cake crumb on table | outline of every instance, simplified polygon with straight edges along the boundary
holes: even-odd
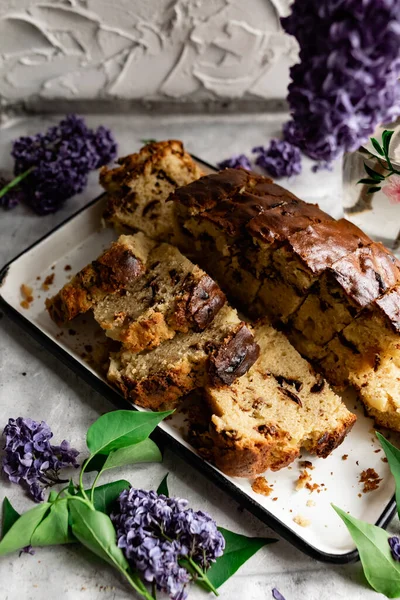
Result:
[[[264,476],[258,476],[253,482],[251,487],[254,492],[258,494],[261,494],[265,496],[269,496],[273,490],[271,486],[268,483]]]
[[[363,471],[362,471],[360,475],[359,482],[364,484],[362,492],[366,493],[378,489],[379,484],[382,480],[377,473],[374,468],[369,468]]]
[[[312,522],[308,519],[300,515],[295,515],[297,516],[293,517],[293,521],[297,524],[302,527],[308,527],[311,523]]]
[[[347,460],[348,456],[348,454],[344,454],[342,457],[343,462],[344,461]]]
[[[310,499],[309,499],[306,504],[307,507],[312,507],[316,506],[316,504],[314,500]]]
[[[301,467],[299,468],[314,470],[315,468],[312,463],[312,462],[308,460],[303,460],[305,461],[300,461],[299,466]]]

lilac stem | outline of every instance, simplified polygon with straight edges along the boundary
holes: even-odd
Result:
[[[35,167],[32,166],[22,173],[14,178],[14,179],[10,182],[1,189],[0,190],[0,198],[4,196],[9,191],[14,187],[17,185],[24,179],[33,171]]]

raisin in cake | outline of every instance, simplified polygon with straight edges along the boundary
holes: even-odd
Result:
[[[204,331],[198,332],[179,333],[172,339],[166,341],[153,350],[134,354],[123,349],[119,352],[112,353],[107,377],[123,394],[126,398],[139,405],[154,410],[160,410],[175,407],[183,395],[194,389],[205,385],[206,381],[210,381],[215,386],[228,385],[247,371],[258,357],[259,351],[250,328],[238,318],[236,311],[225,304],[219,311],[211,323]]]
[[[268,469],[277,470],[290,464],[299,454],[301,447],[320,457],[325,457],[340,444],[357,419],[346,407],[321,376],[316,374],[310,366],[291,345],[282,333],[276,331],[268,324],[260,324],[254,328],[254,337],[260,348],[260,356],[250,370],[230,386],[216,388],[210,385],[206,386],[206,396],[210,411],[207,427],[192,424],[190,437],[201,453],[223,471],[232,476],[252,477]]]
[[[100,182],[107,193],[107,203],[104,215],[105,220],[120,230],[143,231],[150,237],[167,241],[171,235],[173,224],[173,204],[164,202],[170,194],[176,187],[188,184],[203,175],[200,168],[185,151],[180,141],[170,140],[171,141],[149,143],[141,149],[139,153],[129,155],[118,160],[119,166],[110,170],[106,165],[100,172]]]
[[[317,207],[303,202],[267,178],[243,170],[228,169],[215,175],[207,176],[176,190],[170,198],[175,202],[179,227],[175,242],[184,249],[190,248],[201,266],[208,265],[209,271],[229,297],[251,316],[267,316],[285,330],[293,344],[305,357],[314,360],[332,383],[344,385],[350,382],[360,388],[360,394],[368,408],[369,396],[357,381],[359,368],[363,374],[368,363],[376,381],[380,379],[379,369],[372,370],[371,360],[353,359],[356,354],[374,356],[375,365],[386,357],[383,341],[376,343],[376,327],[370,317],[373,312],[375,323],[386,323],[379,336],[385,340],[384,330],[390,331],[392,355],[396,364],[400,361],[400,340],[393,313],[393,303],[399,311],[398,298],[394,291],[400,283],[399,261],[379,243],[375,243],[358,228],[344,219],[336,221]],[[382,389],[388,386],[387,371],[381,381]],[[394,405],[400,402],[398,395]],[[349,354],[353,360],[346,361]]]
[[[150,251],[156,244],[141,233],[134,237],[123,235],[114,243],[98,258],[78,272],[56,295],[46,301],[46,306],[52,319],[59,325],[64,325],[81,313],[85,313],[99,301],[109,295],[115,293],[131,284],[133,280],[143,275],[146,269],[146,262]]]
[[[177,248],[167,243],[161,243],[154,246],[147,259],[146,273],[141,277],[135,278],[130,285],[115,294],[107,296],[94,305],[93,310],[94,317],[110,338],[121,342],[132,352],[138,352],[158,346],[162,341],[173,338],[177,332],[187,332],[191,330],[201,331],[208,327],[225,302],[225,296],[215,282],[201,269],[181,254]]]

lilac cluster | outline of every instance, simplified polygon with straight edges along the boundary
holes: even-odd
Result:
[[[219,162],[217,166],[219,169],[232,168],[242,168],[247,170],[251,170],[251,164],[248,158],[243,154],[235,155],[223,161]]]
[[[23,201],[24,197],[23,191],[18,187],[13,187],[6,193],[0,197],[0,207],[6,210],[9,210],[13,208]],[[0,176],[0,191],[9,184],[9,181]]]
[[[44,501],[44,489],[61,481],[58,477],[60,469],[71,466],[78,467],[76,460],[79,452],[70,447],[69,443],[65,440],[58,446],[50,445],[50,439],[54,436],[49,427],[44,421],[40,422],[20,417],[16,419],[10,419],[4,430],[5,442],[5,453],[2,463],[3,471],[12,483],[23,484],[27,487],[32,497],[36,502]]]
[[[391,553],[394,560],[396,561],[400,561],[400,538],[396,536],[393,536],[388,539],[388,541],[391,549]]]
[[[299,149],[286,141],[281,141],[273,138],[267,147],[260,146],[253,148],[252,152],[258,155],[255,162],[259,166],[269,173],[273,177],[279,178],[284,177],[288,177],[301,173],[301,155]]]
[[[286,140],[298,146],[305,154],[318,161],[328,163],[344,152],[354,150],[372,134],[377,124],[392,121],[400,114],[400,0],[394,0],[316,0],[294,0],[291,15],[281,20],[284,30],[296,38],[300,46],[300,63],[292,66],[288,97],[292,118],[284,131]]]
[[[87,183],[89,172],[109,162],[116,156],[117,145],[110,131],[102,126],[95,131],[88,128],[83,118],[75,115],[67,115],[59,124],[48,129],[46,133],[17,139],[13,145],[12,155],[15,160],[14,175],[20,175],[30,168],[34,170],[20,183],[21,187],[25,194],[25,200],[38,214],[42,215],[57,211],[67,199],[83,190]]]
[[[158,589],[169,594],[173,600],[183,600],[187,597],[186,587],[191,578],[187,570],[178,562],[183,558],[191,558],[204,570],[223,553],[225,542],[215,523],[207,513],[187,509],[187,501],[179,498],[169,498],[152,491],[148,491],[132,488],[121,493],[118,500],[118,510],[110,516],[117,531],[118,544],[134,568],[139,570],[146,582],[154,583]]]

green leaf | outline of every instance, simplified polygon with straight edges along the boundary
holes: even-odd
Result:
[[[260,549],[265,545],[276,542],[278,540],[267,538],[252,538],[232,532],[226,529],[220,527],[218,528],[224,537],[226,543],[224,553],[210,568],[207,572],[207,577],[216,588],[220,587],[226,581],[248,560]]]
[[[146,145],[150,143],[154,143],[158,141],[155,139],[150,138],[148,139],[140,139],[141,143]]]
[[[101,454],[95,455],[89,462],[85,469],[88,472],[96,470],[97,471],[104,471],[113,468],[141,463],[152,462],[162,462],[162,455],[157,445],[151,439],[145,439],[145,440],[134,445],[112,451],[108,456]]]
[[[118,480],[113,482],[96,487],[94,491],[93,503],[96,510],[108,514],[112,511],[113,505],[122,491],[130,488],[131,487],[129,482],[125,480]],[[90,489],[86,493],[90,496]]]
[[[72,521],[72,531],[76,538],[86,547],[98,556],[113,566],[118,568],[123,571],[127,570],[129,565],[123,554],[121,549],[117,546],[115,529],[109,517],[102,512],[94,510],[82,502],[75,499],[69,499],[69,505]]]
[[[379,173],[375,171],[371,168],[365,163],[364,164],[364,168],[367,173],[374,181],[379,183],[380,181],[384,180],[384,176]]]
[[[48,497],[48,499],[47,501],[51,503],[54,503],[58,497],[58,494],[55,490],[51,491]]]
[[[389,535],[383,529],[357,519],[351,516],[336,506],[332,505],[345,524],[355,543],[359,552],[365,576],[368,582],[374,590],[383,594],[390,598],[398,598],[400,595],[400,564],[392,558],[388,541]]]
[[[375,186],[377,187],[370,187],[367,191],[368,194],[371,194],[377,192],[381,190],[381,187]]]
[[[6,496],[3,501],[2,525],[2,539],[18,519],[19,519],[20,515],[13,507]]]
[[[0,545],[0,555],[4,555],[15,551],[25,547],[31,544],[31,539],[36,529],[47,514],[51,504],[46,502],[39,504],[30,510],[22,514],[14,523],[1,540]]]
[[[375,180],[368,178],[362,178],[356,183],[359,184],[366,184],[371,185],[369,184],[374,184],[376,183]]]
[[[68,500],[65,498],[53,503],[48,514],[41,522],[35,530],[30,541],[32,546],[46,546],[71,543],[76,541],[70,533],[68,523]]]
[[[375,433],[385,453],[390,469],[395,481],[396,489],[396,502],[398,514],[400,514],[400,450],[393,445],[382,435],[378,432]]]
[[[371,137],[370,139],[372,144],[374,148],[378,153],[379,155],[384,156],[384,153],[382,148],[378,141],[374,138]]]
[[[160,484],[157,489],[157,494],[162,494],[166,496],[167,497],[169,497],[169,492],[168,487],[167,480],[169,473],[167,473],[162,480]]]
[[[144,441],[161,421],[166,417],[173,413],[173,411],[157,412],[139,412],[128,410],[119,410],[102,415],[88,430],[87,435],[87,445],[92,455],[99,453],[106,455],[112,451],[117,449],[126,447]]]
[[[384,130],[382,134],[382,143],[384,154],[387,155],[388,153],[391,139],[394,133],[394,130]]]

